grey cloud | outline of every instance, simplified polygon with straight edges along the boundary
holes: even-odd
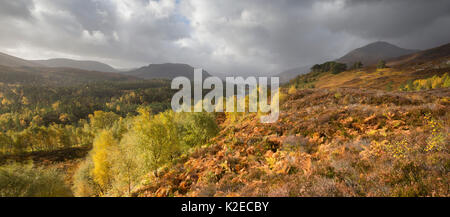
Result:
[[[328,21],[324,21],[327,27],[334,31],[345,31],[351,34],[370,39],[393,40],[407,36],[414,37],[422,31],[441,19],[450,17],[450,1],[444,0],[431,0],[427,1],[419,0],[377,0],[373,1],[363,0],[347,0],[343,9],[327,17]],[[420,43],[425,38],[417,37],[417,39],[412,41],[415,45],[411,43],[410,45],[423,48],[429,45],[429,43]],[[446,23],[449,27],[450,23]]]
[[[1,16],[5,17],[9,17],[27,19],[31,18],[31,14],[30,10],[34,7],[33,1],[31,0],[8,0],[6,1],[0,1],[0,12]]]
[[[114,4],[110,1],[85,0],[81,1],[65,0],[59,0],[57,1],[52,1],[52,4],[62,10],[66,11],[75,17],[79,24],[86,30],[91,31],[99,30],[108,32],[115,27],[117,20],[115,8]]]
[[[0,50],[25,48],[30,56],[37,56],[44,51],[102,60],[116,66],[136,66],[150,63],[181,62],[204,68],[211,72],[230,73],[275,73],[289,68],[311,64],[336,58],[350,50],[376,40],[386,40],[407,48],[428,48],[449,42],[450,30],[450,2],[443,0],[420,1],[416,0],[307,0],[303,1],[291,0],[212,0],[129,0],[125,1],[113,0],[48,0],[30,1],[0,1],[0,25],[8,27],[8,31],[0,31]]]

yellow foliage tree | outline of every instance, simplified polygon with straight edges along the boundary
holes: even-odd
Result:
[[[12,104],[12,102],[6,98],[3,98],[2,102],[0,103],[3,105],[8,105]]]
[[[117,145],[117,143],[114,138],[112,133],[109,131],[103,130],[97,137],[94,141],[94,145],[92,153],[92,156],[94,167],[92,171],[92,176],[94,177],[94,181],[99,184],[102,189],[106,189],[109,185],[111,181],[113,174],[111,174],[111,163],[109,159],[109,156]]]
[[[93,115],[89,115],[90,125],[92,131],[95,132],[106,129],[110,129],[114,124],[114,123],[120,119],[120,116],[112,112],[96,111],[95,111]]]
[[[409,82],[403,85],[400,89],[406,91],[413,91],[426,90],[440,88],[445,88],[450,87],[450,78],[448,74],[449,73],[447,73],[441,76],[433,75],[435,76],[431,77],[426,79],[420,79]]]
[[[56,102],[52,104],[53,111],[54,110],[58,110],[60,106],[60,101],[56,101]]]
[[[22,104],[27,105],[31,104],[30,103],[30,101],[27,97],[23,96],[22,99]]]
[[[288,91],[289,96],[290,95],[293,94],[297,91],[295,87],[295,85],[291,85]]]
[[[135,137],[139,140],[138,145],[142,151],[148,167],[154,169],[155,169],[162,165],[171,161],[175,156],[179,154],[182,148],[181,145],[179,132],[175,120],[175,113],[172,111],[167,111],[150,118],[150,114],[144,109],[139,110],[140,116],[137,117],[134,124],[134,130]]]

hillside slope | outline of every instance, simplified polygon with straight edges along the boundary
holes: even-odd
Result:
[[[302,74],[305,74],[309,72],[311,67],[312,66],[305,66],[303,67],[299,67],[287,70],[280,73],[276,75],[280,79],[280,83],[285,84],[283,83],[287,83],[292,79]]]
[[[387,59],[387,67],[382,69],[378,69],[374,66],[368,66],[360,69],[344,71],[338,74],[326,73],[309,73],[305,75],[301,75],[290,81],[290,85],[299,88],[305,87],[328,88],[344,87],[361,88],[372,88],[384,90],[397,90],[401,85],[413,80],[428,78],[435,75],[440,76],[450,72],[450,43],[442,46],[435,48],[404,56],[390,59]]]
[[[361,62],[365,66],[369,66],[377,63],[381,60],[387,60],[398,57],[403,57],[410,54],[418,52],[417,50],[404,49],[388,43],[379,41],[372,43],[360,48],[351,51],[342,57],[334,61],[341,63],[344,63],[348,66],[346,67],[350,69],[355,62]],[[308,73],[310,70],[311,66],[304,66],[295,68],[282,72],[277,75],[280,79],[280,83],[288,83],[289,81],[297,76]]]
[[[260,124],[258,114],[251,113],[243,114],[235,120],[231,118],[221,122],[221,133],[205,146],[197,149],[172,165],[160,169],[146,178],[141,186],[134,191],[134,196],[450,196],[449,180],[450,168],[450,113],[450,88],[439,88],[431,90],[410,92],[396,91],[398,86],[408,80],[427,78],[449,72],[448,58],[449,50],[444,46],[389,61],[391,68],[377,69],[373,66],[337,73],[309,73],[298,77],[291,82],[285,98],[281,97],[280,117],[276,123],[268,124]],[[223,120],[223,115],[219,115],[219,120]],[[390,91],[385,86],[390,84]]]
[[[0,82],[5,83],[9,83],[48,84],[63,85],[76,83],[80,83],[102,81],[119,81],[136,80],[136,78],[129,76],[123,75],[116,73],[89,71],[71,68],[56,68],[34,67],[14,67],[0,66]]]
[[[77,61],[65,59],[56,59],[41,61],[31,61],[12,56],[0,52],[0,82],[5,83],[23,83],[46,84],[67,85],[65,84],[104,81],[117,81],[136,80],[135,77],[120,74],[111,72],[116,70],[106,64],[90,61]],[[79,69],[81,68],[86,68],[87,70]],[[96,68],[100,70],[92,70]]]
[[[302,90],[290,95],[281,108],[281,114],[278,122],[271,124],[261,124],[255,114],[246,115],[236,122],[225,122],[222,126],[222,131],[208,146],[200,148],[173,166],[161,169],[156,173],[149,176],[145,185],[135,192],[135,196],[438,196],[449,196],[450,157],[448,150],[449,115],[450,105],[449,101],[450,89],[445,89],[413,93],[391,93],[373,90],[337,89],[336,90],[318,89]]]
[[[26,60],[16,57],[3,53],[0,52],[0,64],[1,66],[16,67],[24,66],[31,67],[42,67],[42,65],[35,63],[31,61]]]
[[[396,58],[390,59],[387,64],[392,67],[415,68],[420,65],[424,65],[428,68],[444,68],[450,66],[450,43],[441,46],[408,55],[403,56]]]
[[[95,61],[84,61],[68,59],[58,58],[59,59],[39,60],[33,60],[31,61],[40,65],[48,67],[67,68],[72,68],[90,71],[109,72],[118,72],[117,70],[107,64]]]

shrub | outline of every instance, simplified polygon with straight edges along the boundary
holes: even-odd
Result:
[[[100,187],[94,180],[94,178],[92,174],[92,171],[94,167],[93,161],[89,158],[86,159],[86,160],[81,163],[80,164],[74,175],[73,180],[73,185],[72,189],[74,193],[75,196],[80,197],[84,197],[97,196],[101,195],[101,191]]]
[[[67,197],[72,196],[71,190],[65,183],[62,176],[59,171],[53,168],[48,169],[46,168],[34,167],[32,164],[22,165],[16,163],[12,164],[6,165],[0,167],[0,197]]]
[[[112,127],[117,120],[119,120],[119,118],[120,116],[112,112],[96,111],[95,111],[93,115],[89,115],[90,122],[90,126],[94,131],[97,130],[108,129]]]
[[[443,131],[443,123],[440,121],[432,117],[429,114],[425,116],[425,120],[427,121],[427,124],[431,131],[431,135],[427,140],[427,145],[424,150],[428,152],[433,151],[441,151],[446,150],[447,138],[446,134]]]
[[[289,96],[290,95],[293,94],[297,92],[297,90],[294,85],[291,85],[288,91]]]
[[[180,113],[177,119],[179,119],[181,123],[182,129],[182,141],[189,147],[193,147],[197,145],[201,145],[207,143],[208,140],[216,135],[220,131],[217,125],[213,113],[207,113],[201,112],[203,113]]]
[[[401,85],[400,90],[405,91],[412,91],[427,90],[439,88],[445,88],[450,87],[450,78],[448,74],[447,73],[441,76],[441,77],[436,75],[432,77],[426,79],[422,79],[414,80],[415,81],[410,80],[405,84]]]
[[[386,91],[392,91],[393,89],[393,83],[391,80],[386,86]]]

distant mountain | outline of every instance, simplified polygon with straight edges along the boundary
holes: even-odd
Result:
[[[151,64],[148,66],[142,67],[138,69],[129,71],[127,72],[123,72],[123,74],[132,76],[145,79],[172,79],[176,77],[183,76],[188,78],[192,80],[194,76],[194,68],[191,66],[186,64],[170,63],[166,63],[164,64]],[[210,76],[210,74],[203,70],[203,79]]]
[[[304,67],[299,67],[287,70],[276,75],[274,76],[278,76],[280,79],[280,83],[287,83],[292,79],[300,75],[308,73],[310,70],[311,66],[302,66]]]
[[[34,60],[31,62],[35,63],[48,67],[59,67],[72,68],[86,70],[90,71],[109,72],[117,72],[119,71],[110,66],[106,64],[100,62],[94,61],[84,61],[68,59],[58,58],[57,59],[41,60]]]
[[[43,65],[29,61],[16,57],[3,53],[0,52],[0,65],[4,66],[13,67],[27,66],[28,67],[38,67]]]
[[[418,50],[413,50],[401,48],[386,42],[378,41],[367,45],[363,47],[355,49],[342,57],[336,60],[338,62],[345,63],[349,66],[356,62],[361,61],[364,66],[375,64],[381,60],[385,60],[413,53],[418,52]]]
[[[137,78],[120,74],[118,73],[104,72],[90,71],[72,68],[58,68],[36,67],[15,67],[1,66],[0,64],[0,83],[42,84],[65,85],[72,84],[93,82],[110,81],[128,81],[137,80]]]
[[[122,73],[132,71],[137,69],[140,67],[131,67],[129,68],[114,68],[120,73]]]
[[[36,67],[15,67],[1,66],[0,64],[0,83],[16,83],[39,84],[43,84],[66,85],[70,84],[94,82],[111,81],[129,81],[136,80],[138,79],[131,76],[123,75],[118,73],[104,72],[90,71],[72,68],[58,68]]]

